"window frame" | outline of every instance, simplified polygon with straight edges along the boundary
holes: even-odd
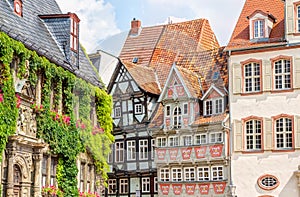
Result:
[[[179,136],[169,136],[168,139],[168,146],[171,147],[176,147],[180,145],[180,143]]]
[[[71,50],[77,53],[78,52],[79,42],[79,20],[74,17],[76,16],[72,15],[71,14],[70,21],[70,46]]]
[[[262,151],[264,146],[263,137],[264,134],[263,129],[264,129],[263,118],[254,116],[249,117],[244,119],[242,119],[243,123],[243,128],[244,142],[245,140],[244,146],[244,150],[247,151]],[[249,123],[252,122],[253,127],[254,131],[251,132],[253,133],[247,133],[247,123]],[[259,137],[260,135],[260,148],[254,148],[255,147],[257,146],[257,141],[256,143],[257,137],[256,139],[257,135]],[[249,143],[253,142],[252,143],[253,148],[251,148],[247,148],[252,144],[248,144],[248,138],[248,137],[252,136],[251,142],[249,142]],[[257,128],[257,123],[260,122],[260,133],[258,133],[255,131],[259,128]]]
[[[172,181],[175,182],[181,182],[182,180],[182,172],[183,172],[182,168],[173,168],[171,169],[171,173]]]
[[[203,112],[204,114],[204,116],[208,116],[220,114],[224,112],[224,103],[225,105],[224,97],[217,97],[215,98],[211,98],[204,100],[203,104],[204,108]],[[217,110],[217,100],[218,102],[221,101],[221,111]]]
[[[166,105],[165,111],[165,115],[166,117],[170,117],[171,115],[171,105]]]
[[[217,131],[219,132],[213,132],[209,133],[209,142],[210,144],[219,143],[223,143],[224,141],[224,135],[222,131]],[[218,135],[216,134],[221,134],[221,139],[223,140],[219,141],[218,140],[212,141],[213,138],[212,135]],[[219,139],[219,136],[215,136],[217,137],[214,137],[214,139],[218,139],[217,138]]]
[[[272,65],[272,78],[273,82],[272,89],[275,91],[284,91],[293,89],[293,60],[292,56],[287,56],[281,55],[271,59]],[[289,61],[289,73],[286,72],[276,73],[276,63],[278,62],[281,61],[281,68],[282,71],[285,70],[285,65],[286,64],[282,63],[284,61]],[[281,88],[277,88],[276,85],[276,76],[284,76],[281,80]],[[286,88],[287,87],[282,87],[287,85],[286,80],[286,76],[289,76],[289,83],[290,87]]]
[[[109,179],[108,182],[108,194],[116,194],[117,186],[117,180],[115,179]]]
[[[159,176],[161,182],[169,182],[171,177],[170,176],[170,169],[168,168],[160,168],[159,174],[160,178]]]
[[[182,115],[188,115],[189,111],[189,108],[188,105],[189,107],[188,103],[183,103],[183,108],[182,106],[183,110]]]
[[[204,133],[200,134],[196,134],[194,137],[194,144],[197,145],[201,145],[209,143],[208,142],[208,134],[207,133]],[[205,143],[202,142],[202,139],[204,139],[200,136],[205,136],[205,137],[204,140],[205,138]],[[199,136],[199,140],[198,138]]]
[[[150,186],[151,188],[150,181],[150,177],[146,177],[142,178],[142,192],[150,192]]]
[[[167,147],[167,138],[165,137],[157,137],[157,147]],[[163,140],[164,142],[164,146],[162,146],[163,144]]]
[[[252,93],[258,93],[262,92],[263,82],[262,79],[262,60],[254,59],[252,58],[245,61],[241,62],[242,68],[242,81],[243,93],[247,94]],[[246,76],[247,72],[246,71],[246,66],[249,66],[247,65],[251,65],[251,76]],[[246,88],[247,83],[246,81],[248,78],[251,82],[251,86],[252,87],[248,88],[252,90],[247,90],[247,86]],[[256,84],[255,78],[256,79],[258,78],[259,80],[259,90],[255,90],[256,88],[255,84]],[[259,75],[256,74],[257,70],[255,68],[255,64],[258,65],[259,65]]]
[[[120,178],[119,184],[120,182],[119,186],[119,190],[120,194],[127,194],[128,192],[128,179],[123,179],[125,178],[121,179]]]
[[[183,176],[184,174],[183,178],[184,176],[184,181],[193,182],[191,181],[196,181],[196,172],[195,167],[185,167],[183,170]]]
[[[134,140],[131,140],[127,141],[127,159],[128,161],[132,161],[136,160],[136,141]]]
[[[211,166],[211,181],[219,181],[224,180],[224,166]],[[216,175],[214,175],[214,172],[216,172]],[[219,173],[221,172],[221,177]]]
[[[300,32],[300,1],[298,1],[293,3],[294,5],[294,22],[295,26],[294,30],[297,36]]]
[[[140,103],[136,104],[135,103],[134,109],[135,107],[135,114],[143,114],[143,105]]]
[[[154,192],[158,192],[158,177],[154,177]]]
[[[253,33],[252,31],[253,37],[253,39],[259,39],[267,37],[264,35],[266,35],[265,28],[265,20],[260,18],[258,19],[256,19],[252,21]],[[256,29],[257,31],[257,37],[256,34]],[[258,23],[258,24],[256,27],[256,23]]]
[[[120,118],[121,116],[121,108],[122,107],[118,106],[114,108],[114,118]]]
[[[155,157],[155,139],[151,139],[151,159],[154,159]]]
[[[145,140],[139,140],[139,160],[147,160],[148,158],[148,151],[149,153],[148,148],[148,140],[146,139],[147,140],[143,139]]]
[[[290,115],[283,114],[275,117],[273,117],[274,139],[274,146],[275,150],[293,150],[295,145],[294,140],[294,117]],[[277,134],[278,136],[277,129],[277,121],[279,120],[282,119],[284,120],[282,124],[283,126],[283,132],[279,132],[283,134],[283,142],[284,147],[279,147],[278,144],[278,139]],[[286,128],[286,120],[289,119],[290,121],[291,126],[291,131],[287,131]],[[289,137],[285,135],[290,134],[291,136]],[[291,144],[291,146],[287,146],[290,142]],[[288,137],[290,140],[289,142],[287,139]]]
[[[118,163],[124,162],[124,142],[115,142],[115,162]],[[117,144],[122,145],[122,147],[117,147]]]
[[[201,167],[197,167],[197,180],[200,181],[210,181],[210,173],[211,171],[209,166],[199,166]],[[201,175],[200,177],[200,173],[203,173],[202,177]],[[207,175],[204,173],[207,173],[208,176],[204,176]]]
[[[172,118],[173,122],[172,126],[173,124],[173,128],[181,128],[182,126],[182,111],[180,106],[176,106],[173,110],[173,116]]]
[[[183,135],[182,138],[182,145],[185,146],[192,146],[193,144],[193,139],[192,135]],[[188,142],[190,143],[187,143]]]

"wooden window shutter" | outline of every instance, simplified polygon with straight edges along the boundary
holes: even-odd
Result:
[[[272,119],[268,118],[264,118],[264,135],[265,133],[264,139],[265,137],[264,144],[265,147],[263,148],[266,150],[272,150],[273,148],[273,138],[272,123]]]
[[[286,26],[287,30],[287,33],[294,33],[294,17],[293,19],[294,7],[292,5],[288,5],[290,6],[287,6],[287,28]]]
[[[242,151],[243,145],[243,139],[242,135],[243,137],[242,130],[243,132],[242,125],[241,121],[237,120],[234,120],[234,144],[235,150],[233,151]]]
[[[294,71],[295,71],[294,75],[293,79],[294,77],[294,88],[300,88],[300,58],[295,58]]]
[[[300,116],[295,116],[295,120],[294,127],[295,128],[294,135],[295,135],[294,138],[295,144],[295,148],[300,148]]]
[[[233,63],[233,85],[232,83],[233,87],[233,94],[239,94],[241,93],[242,79],[241,65],[236,63]]]
[[[272,88],[272,70],[271,61],[269,60],[264,60],[263,63],[263,72],[262,76],[263,80],[263,91],[270,91]]]

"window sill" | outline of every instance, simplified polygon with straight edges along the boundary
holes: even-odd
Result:
[[[241,93],[241,96],[245,96],[258,95],[264,93],[261,91],[257,92],[249,92],[245,93],[247,92]]]
[[[277,149],[271,151],[273,152],[295,152],[295,149],[293,148],[289,149]]]
[[[241,152],[243,153],[241,154],[253,154],[262,153],[265,151],[263,150],[245,150]]]
[[[292,92],[294,91],[293,88],[289,88],[291,89],[285,89],[271,90],[272,95],[274,93],[279,93]]]

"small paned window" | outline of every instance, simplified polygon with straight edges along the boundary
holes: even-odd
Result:
[[[182,169],[180,168],[172,168],[172,181],[177,182],[182,181]]]
[[[188,105],[189,104],[185,103],[183,105],[183,113],[184,115],[188,114]]]
[[[154,177],[154,192],[157,192],[158,190],[158,177]]]
[[[280,118],[275,121],[275,135],[276,141],[275,141],[277,150],[278,149],[289,149],[293,147],[293,130],[292,119],[290,118]]]
[[[128,193],[128,179],[120,179],[120,187],[119,185],[120,189],[120,194],[124,194]]]
[[[186,146],[191,146],[192,144],[192,136],[183,136],[183,145]]]
[[[132,141],[127,141],[127,160],[135,160],[136,158],[136,148],[135,141],[131,140]]]
[[[264,189],[265,190],[272,190],[279,186],[279,182],[277,178],[275,176],[271,175],[264,175],[260,177],[257,182],[260,188]]]
[[[135,114],[139,114],[143,113],[143,111],[142,104],[135,104]]]
[[[258,20],[254,21],[254,28],[253,26],[254,30],[254,36],[252,37],[257,38],[263,38],[264,36],[264,21],[262,20]]]
[[[164,137],[158,137],[157,140],[157,146],[160,147],[166,147],[167,145],[167,139]]]
[[[146,178],[142,178],[142,192],[150,192],[150,178],[148,177]]]
[[[116,179],[109,179],[108,182],[108,194],[115,194],[116,192]]]
[[[78,50],[78,21],[76,20],[72,17],[70,18],[71,22],[70,20],[71,25],[70,38],[70,46],[73,51],[77,52]]]
[[[173,114],[173,124],[174,128],[181,128],[181,121],[182,123],[181,117],[182,119],[181,113],[182,115],[181,110],[181,108],[179,107],[175,107]]]
[[[123,162],[124,160],[124,143],[122,142],[116,142],[115,145],[115,161],[118,162]]]
[[[148,140],[140,140],[139,143],[139,158],[140,160],[144,160],[148,159]]]
[[[211,167],[211,172],[212,180],[223,180],[224,176],[223,178],[224,174],[223,176],[223,166],[215,166]]]
[[[276,90],[289,89],[291,88],[291,65],[290,60],[283,59],[275,62],[274,67],[274,82],[275,87],[274,87]]]
[[[170,170],[167,168],[161,168],[160,171],[160,181],[166,182],[164,181],[170,181]]]
[[[210,179],[210,168],[208,167],[199,167],[197,168],[198,174],[198,181],[209,181]]]
[[[260,150],[262,147],[262,130],[261,121],[259,120],[250,120],[245,123],[246,137],[246,149],[249,150]]]
[[[206,144],[207,142],[207,134],[198,134],[200,135],[195,135],[195,144],[197,145]]]
[[[170,147],[179,146],[179,137],[177,136],[170,136],[169,139],[169,145]]]
[[[296,18],[297,22],[297,32],[300,32],[300,5],[298,5],[297,8],[297,20]]]
[[[221,132],[213,132],[215,133],[210,133],[210,143],[222,143],[223,141],[223,133]]]
[[[115,107],[115,111],[114,112],[115,118],[117,118],[121,117],[121,107]]]
[[[223,98],[213,98],[215,99],[211,99],[204,101],[204,115],[208,116],[210,115],[219,114],[223,112],[224,110]]]
[[[244,66],[244,90],[246,93],[251,92],[259,92],[261,87],[261,83],[260,68],[260,64],[256,63],[249,63]]]
[[[165,111],[166,115],[166,116],[170,116],[171,112],[170,109],[171,111],[170,106],[171,105],[167,105],[166,108],[166,113]]]
[[[184,180],[187,181],[195,181],[195,168],[191,167],[186,167],[188,168],[184,168]]]

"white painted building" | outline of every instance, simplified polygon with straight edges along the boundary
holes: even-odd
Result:
[[[262,1],[254,0],[246,0],[245,4],[226,50],[230,53],[229,63],[229,75],[231,138],[232,149],[231,153],[232,185],[236,187],[235,194],[240,197],[250,196],[269,197],[300,197],[300,191],[300,75],[300,1],[266,0]]]

